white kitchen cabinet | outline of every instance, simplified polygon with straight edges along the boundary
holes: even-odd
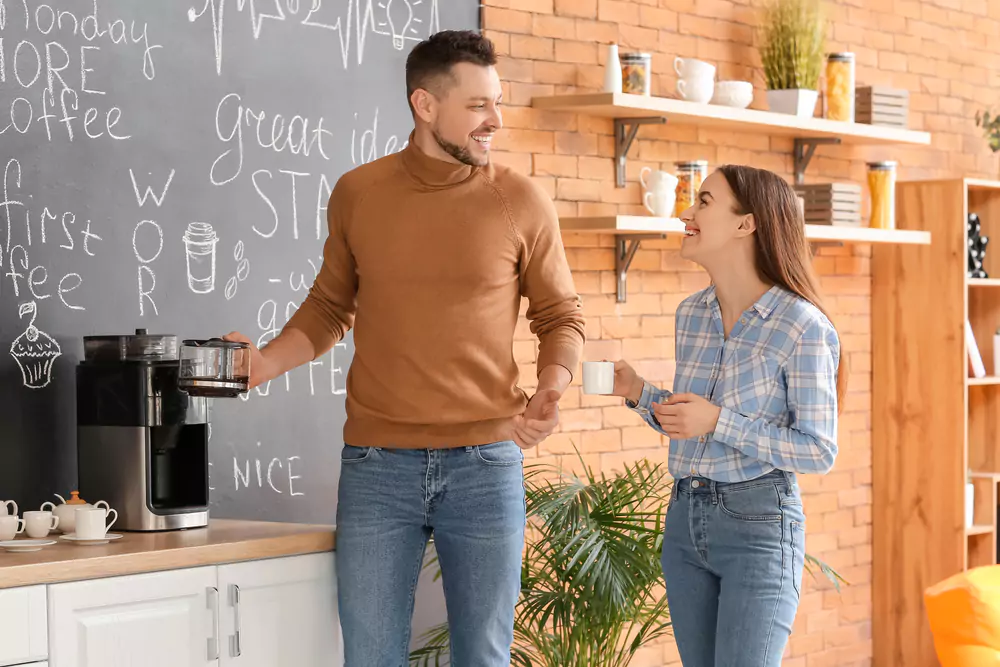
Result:
[[[300,667],[335,667],[342,664],[342,652],[337,611],[333,553],[328,552],[286,558],[259,560],[219,566],[219,589],[222,600],[220,607],[220,631],[223,638],[220,663],[224,667],[274,667],[280,665]]]
[[[50,667],[193,667],[217,666],[218,620],[217,569],[213,566],[51,585],[48,590]]]
[[[47,627],[45,586],[35,587],[42,614],[23,627],[14,624],[20,643],[9,644],[25,656],[37,660],[49,659],[49,667],[324,667],[340,667],[343,663],[332,551],[138,575],[105,578],[49,585],[47,596]],[[0,639],[9,617],[3,613],[5,593],[10,600],[19,600],[18,609],[26,608],[26,594],[0,590]],[[42,631],[41,652],[24,653],[25,637]],[[48,635],[48,652],[44,650],[46,626]]]
[[[43,660],[48,656],[46,608],[46,590],[44,585],[31,586],[0,590],[0,659],[0,666],[17,665]]]

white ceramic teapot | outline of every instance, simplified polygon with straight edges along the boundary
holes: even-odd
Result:
[[[92,505],[79,497],[79,491],[72,491],[70,500],[66,500],[59,494],[54,494],[62,503],[58,505],[51,502],[46,502],[41,505],[40,509],[44,511],[48,505],[54,515],[59,518],[57,526],[59,530],[65,534],[71,534],[75,532],[75,514],[77,509],[81,509],[99,507],[110,508],[107,502],[102,500]]]

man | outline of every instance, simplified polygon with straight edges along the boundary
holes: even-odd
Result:
[[[268,381],[327,352],[353,326],[356,353],[347,378],[347,409],[337,515],[337,583],[347,667],[401,667],[407,664],[414,591],[428,538],[433,532],[441,568],[451,635],[451,661],[458,667],[508,666],[525,528],[522,449],[539,444],[558,424],[557,404],[578,364],[584,341],[584,319],[565,256],[553,202],[526,178],[490,162],[491,141],[501,126],[501,90],[492,43],[475,32],[445,31],[417,45],[407,59],[406,86],[415,128],[405,149],[346,173],[331,192],[323,266],[307,297],[279,336],[251,358],[252,384]],[[539,340],[538,389],[529,401],[521,389],[511,347],[522,294],[529,300],[527,315]],[[226,338],[250,342],[235,332]]]

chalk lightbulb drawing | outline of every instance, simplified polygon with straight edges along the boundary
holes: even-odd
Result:
[[[385,8],[388,25],[392,36],[394,49],[402,50],[404,46],[404,42],[408,31],[411,30],[410,25],[413,20],[413,9],[409,0],[387,0],[385,4],[380,3],[380,6]]]

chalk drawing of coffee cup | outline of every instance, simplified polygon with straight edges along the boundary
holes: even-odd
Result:
[[[190,290],[197,294],[205,294],[214,291],[216,268],[216,246],[218,238],[210,223],[200,222],[191,222],[188,226],[183,238],[186,252],[188,283]]]

